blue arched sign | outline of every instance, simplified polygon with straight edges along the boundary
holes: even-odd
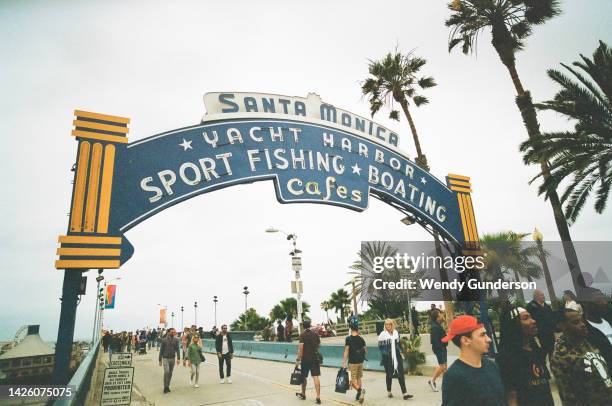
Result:
[[[467,253],[477,240],[477,230],[471,200],[471,186],[468,177],[450,174],[443,182],[420,168],[391,142],[350,127],[341,115],[335,120],[285,112],[237,111],[206,115],[200,124],[163,133],[127,143],[129,119],[76,110],[73,134],[79,142],[68,234],[60,237],[56,267],[62,269],[118,268],[132,256],[133,248],[124,235],[128,230],[157,213],[192,197],[234,185],[268,180],[274,183],[278,201],[282,203],[314,203],[335,205],[358,211],[366,210],[371,198],[375,197],[412,214],[422,222],[430,225],[446,239]],[[214,94],[221,101],[230,100],[226,94]]]

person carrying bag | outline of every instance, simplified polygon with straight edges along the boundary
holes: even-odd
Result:
[[[335,392],[340,393],[346,393],[349,387],[349,375],[346,368],[340,368],[337,375],[336,379]]]
[[[297,366],[292,373],[290,379],[290,384],[293,385],[301,385],[302,383],[302,378],[301,371]]]

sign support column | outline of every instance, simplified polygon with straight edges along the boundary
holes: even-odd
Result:
[[[77,161],[73,169],[75,173],[73,187],[69,225],[67,235],[59,237],[58,241],[61,245],[56,252],[61,258],[55,262],[56,269],[64,269],[64,277],[62,290],[60,320],[55,350],[55,359],[52,382],[59,385],[66,384],[69,380],[71,358],[79,290],[82,274],[92,268],[120,268],[121,238],[109,235],[110,206],[113,180],[115,169],[116,145],[127,144],[128,118],[100,114],[76,110],[72,134],[78,141]]]

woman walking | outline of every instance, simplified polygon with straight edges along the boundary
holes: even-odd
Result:
[[[438,388],[436,384],[436,379],[446,372],[447,368],[447,347],[448,343],[444,343],[440,340],[446,335],[446,332],[442,326],[444,319],[443,313],[438,309],[433,309],[430,314],[431,319],[430,336],[433,353],[436,355],[438,365],[431,379],[428,383],[430,387],[434,392],[438,392]]]
[[[397,376],[402,392],[404,401],[414,397],[407,393],[406,389],[403,366],[403,360],[400,349],[399,340],[399,334],[395,328],[395,322],[391,319],[386,319],[384,325],[384,329],[378,337],[378,345],[381,352],[382,360],[382,365],[384,366],[386,375],[386,385],[389,399],[393,397],[391,390],[393,376]]]
[[[191,340],[191,345],[190,343],[187,349],[187,357],[189,365],[191,370],[190,377],[190,384],[192,387],[199,388],[199,368],[203,358],[201,346],[201,342],[200,338],[196,335],[194,335]]]

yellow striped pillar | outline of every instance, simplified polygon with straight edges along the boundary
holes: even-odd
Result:
[[[462,255],[472,255],[474,256],[482,254],[479,241],[478,232],[471,196],[472,191],[470,178],[466,176],[454,174],[448,174],[447,178],[447,185],[452,191],[456,192],[456,196],[459,209],[465,242],[462,251]]]
[[[60,258],[54,263],[57,269],[78,268],[120,268],[121,237],[109,235],[109,227],[113,180],[117,148],[128,142],[129,118],[75,110],[72,134],[78,141],[78,151],[76,164],[68,232],[67,236],[60,236],[58,241],[62,246],[56,251]]]

